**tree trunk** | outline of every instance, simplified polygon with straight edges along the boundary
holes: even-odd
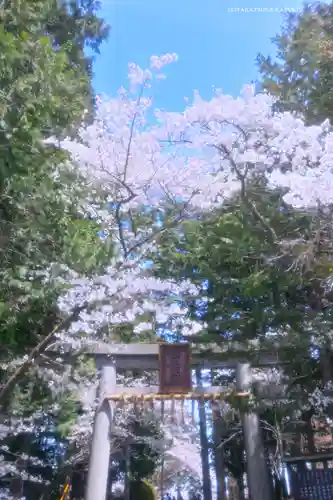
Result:
[[[321,350],[320,357],[323,380],[325,385],[333,382],[332,356],[332,352],[329,345]],[[333,407],[332,403],[329,403],[326,410],[328,415],[332,420],[333,416]],[[325,387],[324,395],[330,398],[333,396],[333,392],[331,388],[327,389]]]
[[[303,418],[306,423],[305,431],[307,443],[308,452],[313,455],[316,451],[315,443],[314,434],[312,423],[313,410],[309,410],[303,414]]]
[[[235,478],[238,486],[239,494],[239,500],[245,500],[245,489],[243,475]]]
[[[202,466],[203,486],[203,496],[204,500],[212,500],[211,481],[210,475],[209,458],[209,449],[207,433],[206,415],[205,404],[202,399],[199,403],[199,425],[200,433],[201,455]],[[201,369],[196,369],[196,378],[197,386],[200,387],[202,386],[202,380]]]
[[[214,463],[216,476],[217,496],[217,500],[225,500],[226,496],[226,486],[225,482],[226,476],[225,472],[224,455],[224,449],[222,445],[224,431],[223,426],[223,422],[221,410],[219,404],[214,404],[213,401],[211,406],[212,410],[213,441],[214,451]],[[210,382],[213,387],[215,385],[214,370],[210,370]]]
[[[225,500],[226,496],[225,477],[224,453],[224,449],[221,445],[223,440],[223,424],[221,412],[219,407],[212,405],[213,427],[213,433],[214,455],[214,461],[216,477],[217,485],[217,500]]]

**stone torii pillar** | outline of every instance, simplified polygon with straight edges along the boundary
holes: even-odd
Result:
[[[250,500],[272,500],[272,490],[270,486],[268,465],[267,465],[260,424],[260,417],[255,411],[242,413],[242,423],[246,456],[248,480],[248,484],[250,496]],[[250,364],[246,363],[237,363],[236,370],[236,387],[239,392],[245,391],[250,391],[252,387],[252,372]]]
[[[95,417],[89,463],[87,484],[85,496],[85,500],[102,500],[106,499],[109,470],[109,465],[111,450],[111,440],[112,410],[112,403],[106,398],[107,394],[111,394],[116,392],[116,366],[114,357],[106,357],[97,358],[100,365],[96,367],[100,369],[101,374],[98,398],[99,402]]]

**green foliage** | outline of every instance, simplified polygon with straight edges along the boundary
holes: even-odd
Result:
[[[157,495],[152,485],[146,481],[135,481],[137,482],[132,482],[130,486],[130,500],[157,500]]]
[[[89,275],[105,266],[113,253],[113,247],[109,240],[101,241],[96,222],[84,219],[84,206],[88,196],[88,187],[69,163],[67,154],[44,140],[52,136],[55,142],[64,136],[75,134],[79,125],[93,112],[93,94],[91,86],[91,59],[83,53],[86,46],[96,52],[107,33],[104,23],[95,13],[99,3],[92,0],[65,1],[62,6],[55,0],[4,0],[0,6],[0,275],[2,285],[0,295],[0,387],[6,382],[13,371],[18,358],[25,356],[44,339],[61,319],[57,306],[57,300],[64,285],[58,280],[68,268]],[[62,394],[55,395],[34,366],[30,373],[17,384],[7,399],[1,401],[1,417],[4,424],[10,419],[22,419],[23,429],[16,437],[10,436],[0,443],[10,447],[5,460],[16,460],[21,453],[39,457],[41,461],[37,467],[26,462],[29,473],[41,474],[45,480],[54,481],[62,467],[63,455],[61,446],[67,443],[61,439],[66,436],[81,410],[77,396],[64,387]],[[39,498],[43,491],[51,499],[51,493],[43,490],[43,483],[39,487],[26,480],[24,487],[27,498]],[[92,367],[78,365],[78,371],[89,371]]]
[[[331,254],[328,249],[330,237],[324,234],[324,216],[319,214],[322,231],[318,233],[318,219],[315,213],[302,213],[283,203],[284,191],[269,189],[257,180],[247,188],[247,197],[255,206],[261,217],[274,231],[277,237],[277,243],[268,238],[266,229],[239,195],[215,213],[199,220],[189,221],[183,225],[181,233],[175,231],[163,235],[158,256],[153,256],[156,275],[164,277],[172,275],[176,280],[189,279],[202,288],[199,298],[181,298],[190,308],[191,318],[202,323],[202,331],[195,337],[191,336],[192,342],[220,344],[224,349],[224,357],[228,359],[246,356],[249,360],[256,359],[259,354],[277,353],[280,359],[290,363],[287,369],[294,379],[300,376],[309,390],[313,390],[324,375],[320,360],[308,357],[310,350],[324,345],[329,339],[329,331],[332,325],[332,298],[321,284],[330,276],[328,263]],[[216,356],[216,350],[207,345],[206,356]],[[306,400],[306,389],[302,395]],[[320,243],[316,242],[319,234]]]
[[[100,45],[108,37],[109,28],[97,14],[100,4],[95,0],[65,0],[60,2],[56,0],[37,0],[33,2],[18,0],[5,0],[1,3],[0,12],[0,20],[5,30],[15,38],[20,35],[25,43],[25,47],[31,49],[30,56],[27,52],[25,71],[32,67],[35,73],[34,61],[39,57],[43,69],[45,54],[39,52],[38,41],[46,50],[48,59],[52,69],[52,57],[59,66],[59,73],[54,72],[55,82],[47,79],[46,84],[51,85],[49,88],[53,106],[54,118],[59,119],[58,132],[64,133],[73,122],[70,116],[75,108],[81,108],[81,114],[77,117],[76,124],[80,124],[83,109],[87,109],[91,117],[93,110],[93,94],[91,85],[92,69],[92,57],[85,54],[84,49],[88,47],[93,52],[98,53]],[[61,98],[52,93],[52,88],[60,82],[66,87]],[[39,84],[43,89],[43,80],[39,80]],[[1,51],[3,58],[6,53]],[[9,67],[11,61],[7,59]],[[38,81],[34,86],[38,88]]]
[[[281,425],[285,416],[293,416],[295,410],[310,406],[308,395],[332,378],[332,329],[333,297],[325,283],[331,278],[332,242],[331,224],[332,214],[331,209],[304,212],[286,204],[283,200],[285,190],[271,189],[263,182],[255,180],[246,186],[245,194],[239,193],[214,213],[184,223],[181,230],[170,231],[162,236],[158,254],[153,255],[155,275],[165,278],[170,276],[177,281],[188,279],[202,288],[198,298],[180,297],[190,308],[190,318],[202,324],[201,331],[195,336],[186,337],[190,342],[207,343],[203,357],[229,360],[242,358],[252,362],[265,355],[277,355],[280,361],[289,363],[283,367],[287,387],[284,401],[274,401],[274,408],[266,401],[258,403],[257,399],[242,400],[243,408],[254,403],[258,406],[263,418],[272,426]],[[225,430],[223,439],[228,440],[224,448],[224,463],[243,488],[244,446],[241,435],[235,435],[236,422],[233,415],[231,424]],[[271,446],[274,455],[277,443],[271,432],[266,433],[267,447]],[[229,398],[232,408],[240,408],[234,399]],[[267,226],[277,237],[273,239],[269,237]],[[326,415],[331,417],[331,409],[326,409]],[[213,382],[217,385],[227,385],[221,381]],[[318,355],[311,356],[311,351]]]
[[[68,220],[66,231],[64,234],[65,260],[69,267],[79,272],[83,272],[89,275],[102,270],[110,263],[110,259],[114,254],[114,247],[110,239],[103,240],[97,235],[102,229],[98,224],[93,221],[85,219],[78,219],[76,220]]]
[[[57,414],[53,416],[56,417],[55,421],[56,433],[62,438],[66,438],[71,432],[73,427],[77,420],[77,418],[82,412],[82,406],[78,400],[77,394],[69,393],[68,392],[64,394],[59,403],[59,408]]]
[[[150,418],[148,413],[145,419],[134,419],[128,424],[129,431],[135,438],[135,442],[131,446],[130,470],[131,474],[131,479],[135,481],[152,477],[156,467],[159,462],[160,456],[158,449],[152,446],[147,442],[147,438],[151,438],[157,441],[164,439],[164,435],[158,422],[154,418]],[[119,465],[120,470],[125,470],[125,465],[122,460]]]
[[[317,2],[303,8],[299,14],[289,14],[286,18],[280,34],[276,36],[273,40],[277,48],[277,60],[259,54],[257,60],[262,79],[261,86],[278,98],[277,107],[281,110],[295,111],[302,113],[310,124],[318,124],[329,118],[332,122],[333,70],[333,37],[332,33],[333,11],[333,5],[321,2]]]
[[[113,249],[108,241],[102,242],[97,234],[98,228],[94,222],[82,218],[81,202],[86,198],[87,192],[83,180],[66,164],[67,158],[65,153],[42,142],[49,134],[59,137],[75,129],[82,120],[86,104],[89,75],[79,63],[84,44],[89,42],[96,50],[104,35],[97,33],[104,23],[93,14],[95,2],[84,1],[59,9],[55,0],[33,2],[15,0],[2,2],[0,10],[0,243],[0,275],[3,287],[0,296],[0,341],[10,352],[1,353],[9,360],[34,346],[53,326],[59,318],[54,305],[60,289],[47,273],[51,265],[60,271],[66,266],[89,274],[107,263]],[[79,44],[71,53],[66,44],[72,39]],[[55,24],[56,16],[64,22]]]
[[[275,256],[277,249],[263,237],[263,228],[249,213],[248,208],[237,198],[231,204],[218,211],[214,216],[198,221],[193,221],[185,223],[180,239],[176,231],[171,237],[166,235],[163,246],[155,265],[164,277],[170,270],[177,279],[189,278],[196,284],[201,285],[207,280],[207,288],[202,292],[209,302],[202,306],[201,319],[209,325],[206,333],[214,334],[217,339],[227,339],[231,333],[234,339],[249,338],[265,333],[277,321],[274,300],[274,288],[278,278],[280,293],[286,290],[291,283],[290,274],[282,273],[270,262]],[[310,221],[300,215],[295,215],[289,206],[283,211],[279,210],[282,200],[282,192],[264,193],[265,188],[258,185],[253,193],[253,199],[264,218],[269,220],[279,238],[291,239],[299,237],[299,223],[307,225],[303,229],[308,230]],[[284,321],[291,321],[295,311],[286,311]],[[199,306],[196,301],[192,306],[195,315]]]
[[[145,313],[137,315],[134,322],[124,323],[117,325],[113,325],[111,334],[113,339],[119,342],[124,343],[131,343],[133,340],[134,331],[133,333],[133,325],[145,323],[148,323],[147,328],[135,333],[135,342],[142,343],[155,343],[157,338],[156,334],[155,321],[155,317],[154,313],[149,312],[145,312]]]

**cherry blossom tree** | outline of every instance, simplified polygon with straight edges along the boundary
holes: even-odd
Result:
[[[254,176],[261,175],[267,178],[272,185],[285,185],[291,190],[285,197],[296,205],[315,205],[320,197],[322,204],[330,201],[332,176],[329,170],[333,151],[332,133],[328,123],[319,126],[307,127],[302,120],[289,113],[273,113],[273,99],[267,94],[254,95],[253,87],[245,86],[240,97],[235,99],[218,91],[210,101],[204,101],[196,91],[192,103],[181,113],[153,109],[153,102],[151,86],[154,80],[162,78],[161,67],[178,59],[174,53],[159,57],[152,57],[149,69],[144,70],[133,64],[129,65],[130,91],[121,89],[116,99],[100,99],[97,104],[97,116],[93,125],[81,128],[80,137],[82,142],[64,141],[62,147],[70,151],[82,174],[107,197],[104,207],[87,200],[87,211],[105,225],[105,235],[118,241],[118,252],[112,265],[104,276],[84,281],[73,281],[77,285],[62,299],[62,307],[68,311],[78,304],[92,301],[101,302],[111,296],[117,296],[117,306],[109,303],[91,313],[82,312],[75,328],[91,322],[91,327],[96,333],[99,322],[110,324],[133,320],[146,310],[152,312],[152,302],[146,298],[159,295],[158,313],[165,319],[168,311],[162,306],[161,295],[167,298],[172,294],[187,292],[195,294],[195,288],[184,282],[179,290],[179,284],[151,279],[148,270],[142,266],[147,251],[158,251],[158,236],[188,216],[192,217],[218,206],[239,188],[246,201],[246,182]],[[267,231],[267,236],[274,241],[277,237],[249,199],[249,207]],[[173,302],[170,312],[172,317],[183,312]],[[138,307],[138,296],[145,298]],[[139,225],[139,218],[144,216],[144,223]],[[129,304],[135,305],[130,313]]]
[[[245,86],[240,97],[235,99],[217,90],[211,101],[204,101],[196,91],[193,100],[182,112],[168,112],[153,108],[152,85],[155,80],[165,78],[161,71],[164,66],[177,60],[176,54],[167,54],[161,57],[152,57],[149,69],[144,70],[134,64],[129,65],[130,90],[121,89],[115,99],[100,98],[97,103],[96,119],[92,125],[82,127],[79,133],[80,141],[65,140],[59,146],[70,152],[73,161],[92,188],[90,199],[86,200],[86,214],[103,224],[105,242],[110,238],[117,242],[113,260],[103,275],[87,277],[69,271],[65,282],[73,287],[61,297],[59,305],[65,316],[64,322],[32,355],[33,359],[58,336],[62,343],[65,339],[78,343],[102,340],[101,330],[104,325],[131,323],[146,311],[162,314],[163,320],[186,312],[172,302],[170,311],[170,294],[195,293],[195,288],[188,283],[180,284],[152,279],[145,263],[145,253],[158,250],[158,236],[186,217],[194,217],[219,205],[239,188],[246,201],[246,181],[257,174],[266,177],[273,184],[287,185],[290,189],[287,198],[298,205],[314,205],[319,198],[324,203],[330,200],[332,174],[329,170],[332,157],[332,134],[329,124],[307,127],[302,120],[289,113],[273,113],[273,99],[267,94],[254,95],[252,86]],[[267,231],[267,236],[275,241],[275,234],[249,199],[249,207]],[[88,335],[81,335],[83,328]]]
[[[48,378],[55,393],[68,382],[68,370],[45,369],[41,361],[50,348],[59,350],[59,363],[63,348],[77,353],[97,344],[115,342],[118,329],[125,326],[133,333],[133,340],[143,332],[155,333],[158,327],[181,330],[188,334],[195,333],[203,326],[189,319],[182,298],[199,294],[198,288],[189,281],[177,282],[172,279],[155,279],[146,259],[153,253],[159,252],[159,236],[188,218],[196,218],[222,205],[235,191],[239,191],[249,210],[261,225],[266,236],[279,249],[287,243],[278,239],[273,229],[247,195],[247,184],[253,177],[262,176],[272,185],[283,185],[290,189],[285,199],[298,206],[314,206],[319,198],[323,204],[330,202],[333,178],[330,169],[333,157],[333,135],[329,124],[307,127],[302,120],[289,113],[274,113],[272,98],[266,94],[255,95],[252,86],[245,86],[239,98],[234,98],[217,89],[211,100],[205,101],[197,91],[182,112],[170,112],[153,108],[153,84],[162,84],[165,75],[162,71],[166,65],[178,61],[175,53],[151,57],[149,68],[145,70],[134,64],[129,65],[129,90],[120,89],[116,98],[100,97],[96,103],[96,118],[90,126],[82,125],[78,140],[65,139],[58,146],[70,153],[72,166],[76,168],[90,189],[87,197],[82,202],[82,215],[98,222],[104,228],[101,236],[107,248],[113,247],[113,257],[105,268],[88,274],[64,268],[55,278],[55,266],[44,271],[45,282],[56,279],[65,288],[57,304],[63,319],[19,364],[0,391],[0,400],[10,392],[15,385],[34,364],[39,366],[43,376]],[[86,411],[87,425],[84,435],[91,426],[92,405]],[[82,376],[75,387],[89,383]],[[48,142],[56,143],[52,137]]]

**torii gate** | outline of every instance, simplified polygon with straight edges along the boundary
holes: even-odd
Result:
[[[99,348],[90,350],[89,354],[95,357],[97,367],[100,371],[100,378],[98,399],[99,403],[95,416],[87,481],[85,500],[105,500],[107,493],[107,488],[111,447],[111,432],[113,408],[113,402],[124,400],[129,402],[138,399],[142,401],[178,399],[206,401],[219,400],[227,392],[220,387],[196,388],[192,391],[191,376],[191,369],[196,369],[216,368],[221,369],[236,368],[236,395],[243,397],[249,396],[252,386],[251,367],[249,363],[219,361],[206,359],[198,352],[191,352],[188,344],[181,343],[167,344],[107,344],[104,349]],[[272,496],[267,465],[261,436],[259,416],[255,413],[243,413],[242,421],[245,445],[247,457],[248,479],[250,493],[252,500],[271,500]],[[116,385],[116,370],[160,371],[160,385],[143,388],[125,388]],[[266,367],[277,365],[277,359],[267,357],[255,366]]]

